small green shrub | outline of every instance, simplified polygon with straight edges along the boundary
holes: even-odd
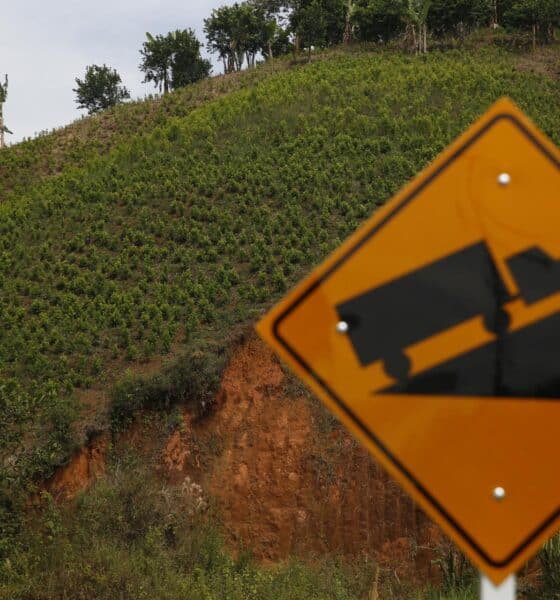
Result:
[[[146,377],[129,374],[113,387],[111,394],[110,420],[113,431],[122,431],[130,424],[136,414],[141,410],[165,410],[174,405],[181,404],[188,406],[197,417],[203,416],[211,410],[215,393],[218,387],[227,355],[223,348],[208,347],[205,351],[195,350],[185,352],[170,365],[166,366],[160,373]]]

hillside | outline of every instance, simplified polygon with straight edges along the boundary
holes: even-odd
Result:
[[[42,179],[53,176],[70,167],[81,167],[94,157],[114,149],[119,143],[129,141],[131,136],[151,133],[154,128],[165,124],[172,117],[184,117],[198,107],[230,92],[253,85],[275,71],[288,69],[288,63],[279,61],[272,65],[264,65],[260,68],[207,79],[194,86],[179,89],[175,93],[162,96],[151,97],[146,101],[138,101],[116,106],[97,115],[79,119],[70,125],[51,132],[44,132],[33,139],[18,144],[0,155],[0,201],[12,194],[17,195],[30,188]]]
[[[414,57],[390,51],[334,51],[309,63],[291,64],[287,61],[241,74],[203,82],[161,99],[132,104],[0,152],[0,400],[0,463],[2,467],[0,485],[0,557],[9,555],[24,526],[20,503],[34,485],[46,479],[81,446],[102,432],[123,433],[143,409],[155,409],[162,435],[185,427],[185,413],[202,420],[220,406],[216,392],[238,339],[272,303],[451,141],[502,94],[512,97],[554,141],[560,143],[560,81],[520,64],[519,57],[491,48],[474,51],[459,50]],[[85,497],[91,519],[99,497]],[[220,433],[216,429],[212,444],[220,446]]]

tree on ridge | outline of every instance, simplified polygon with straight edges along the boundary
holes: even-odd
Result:
[[[87,65],[84,80],[77,78],[75,80],[77,87],[72,89],[76,94],[76,102],[80,109],[87,109],[89,115],[91,115],[121,103],[125,100],[130,98],[130,94],[126,87],[121,85],[121,78],[117,71],[104,64],[103,66],[95,65]]]
[[[145,74],[144,82],[152,82],[165,94],[172,90],[188,85],[206,77],[210,74],[212,67],[210,61],[202,58],[200,51],[202,45],[196,37],[193,29],[173,31],[164,36],[162,34],[154,36],[148,32],[140,52],[142,56],[140,68]]]
[[[5,143],[4,137],[5,133],[13,133],[5,126],[3,116],[3,105],[7,98],[8,80],[8,76],[6,73],[4,84],[0,84],[0,149],[4,147]]]

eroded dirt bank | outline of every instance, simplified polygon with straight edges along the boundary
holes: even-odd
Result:
[[[57,500],[71,500],[81,491],[87,488],[89,484],[106,472],[105,454],[108,444],[108,436],[98,436],[93,439],[85,446],[78,451],[65,466],[57,470],[55,474],[44,484],[47,491]]]
[[[200,425],[193,424],[188,413],[184,414],[184,428],[170,436],[162,455],[168,475],[178,482],[188,476],[197,479],[209,495],[219,502],[228,539],[236,547],[248,547],[261,559],[271,562],[292,555],[342,554],[349,557],[368,553],[404,576],[434,577],[433,547],[440,539],[440,534],[367,453],[326,412],[318,402],[307,397],[284,372],[273,354],[257,338],[249,338],[236,352],[224,374],[215,413]]]
[[[205,502],[217,504],[227,540],[234,549],[248,548],[263,562],[274,562],[292,555],[308,558],[325,554],[339,554],[349,558],[365,554],[374,558],[400,578],[424,580],[438,578],[434,548],[441,543],[441,534],[363,449],[315,400],[310,398],[283,370],[275,357],[256,337],[251,336],[237,348],[223,376],[214,412],[208,417],[196,422],[188,411],[183,411],[181,424],[161,444],[160,467],[165,476],[191,493],[190,487],[199,485]],[[107,441],[101,436],[84,448],[48,482],[47,489],[57,498],[70,499],[105,471],[104,457]],[[137,425],[124,436],[135,447],[152,450],[159,445],[144,425]]]

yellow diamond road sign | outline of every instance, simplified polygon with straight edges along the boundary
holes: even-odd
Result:
[[[502,99],[439,157],[436,161],[371,218],[257,325],[258,332],[361,441],[426,511],[496,584],[520,567],[560,525],[560,211],[560,151],[508,99]]]

